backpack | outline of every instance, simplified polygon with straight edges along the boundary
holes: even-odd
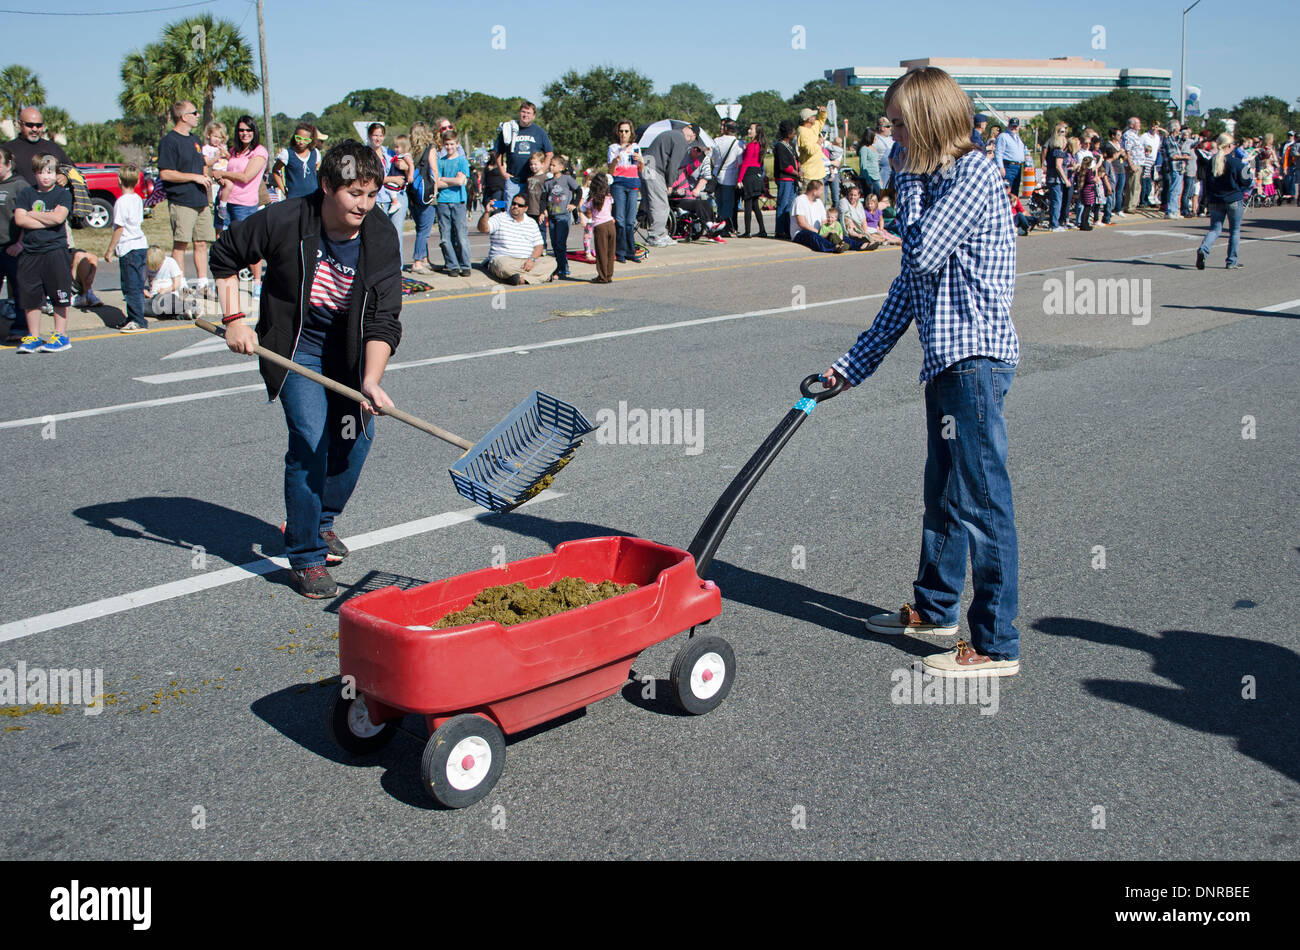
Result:
[[[648,249],[644,244],[636,243],[631,257],[635,262],[644,262],[648,256]]]
[[[58,170],[67,180],[67,185],[73,196],[73,209],[69,217],[69,222],[72,228],[81,229],[86,227],[89,217],[94,213],[95,207],[91,199],[85,179],[81,172],[73,165],[60,165]]]
[[[429,173],[429,161],[432,156],[436,163],[436,154],[431,144],[422,153],[417,163],[417,169],[409,188],[412,193],[423,205],[435,204],[437,192],[436,180]]]

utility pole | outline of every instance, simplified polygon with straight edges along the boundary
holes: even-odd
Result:
[[[261,74],[261,83],[263,103],[265,139],[268,155],[272,156],[276,154],[275,148],[273,123],[270,103],[268,58],[264,18],[264,0],[257,0],[257,13]]]

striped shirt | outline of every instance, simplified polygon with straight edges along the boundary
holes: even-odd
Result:
[[[535,247],[543,243],[537,224],[530,218],[526,216],[520,221],[515,221],[507,210],[494,215],[489,219],[490,237],[489,259],[501,257],[521,259],[531,257]]]
[[[333,241],[322,231],[318,249],[316,266],[309,294],[309,304],[302,326],[297,352],[320,354],[323,350],[327,335],[336,318],[348,311],[360,253],[360,236],[344,241]]]
[[[919,381],[923,383],[959,361],[979,355],[1015,365],[1019,362],[1019,342],[1011,317],[1015,272],[1015,236],[1002,173],[977,150],[966,153],[951,168],[925,176],[902,172],[894,176],[899,208],[896,221],[902,241],[902,268],[872,326],[860,335],[854,346],[832,366],[854,386],[870,376],[913,320],[924,352]]]

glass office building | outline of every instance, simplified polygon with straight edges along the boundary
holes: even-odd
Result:
[[[849,67],[825,71],[825,78],[844,88],[883,93],[891,83],[909,69],[934,65],[950,73],[975,102],[975,110],[1006,119],[1012,116],[1028,119],[1050,108],[1067,107],[1116,89],[1125,89],[1148,94],[1174,105],[1172,98],[1172,71],[1146,68],[1107,68],[1104,62],[1076,57],[1062,57],[1042,60],[951,58],[930,58],[901,61],[898,67]]]

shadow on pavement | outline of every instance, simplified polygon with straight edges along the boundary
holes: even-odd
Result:
[[[1285,647],[1235,636],[1219,636],[1184,630],[1167,630],[1151,636],[1129,628],[1069,617],[1045,617],[1034,623],[1033,628],[1045,634],[1146,652],[1152,656],[1152,672],[1176,684],[1169,686],[1110,679],[1083,679],[1085,689],[1101,699],[1134,707],[1177,724],[1205,733],[1235,737],[1239,751],[1295,781],[1300,781],[1300,736],[1297,707],[1300,702],[1300,656]]]
[[[278,527],[242,512],[196,498],[177,496],[150,496],[84,506],[72,512],[91,526],[107,531],[117,537],[143,539],[191,551],[198,546],[209,556],[237,565],[262,558],[263,554],[274,555],[283,553],[283,539]]]

